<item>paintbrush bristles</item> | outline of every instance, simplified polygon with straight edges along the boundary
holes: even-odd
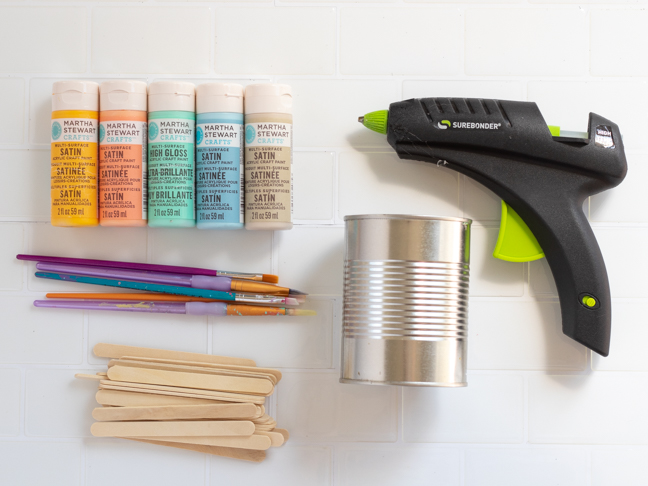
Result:
[[[295,316],[313,316],[317,315],[316,311],[312,310],[300,309],[286,309],[286,315]]]
[[[265,282],[270,283],[277,284],[279,280],[278,276],[274,275],[267,274],[263,274],[262,277],[262,281]]]

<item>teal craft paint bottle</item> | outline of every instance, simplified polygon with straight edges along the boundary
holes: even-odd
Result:
[[[244,173],[243,156],[243,130],[244,126],[243,103],[243,87],[237,84],[219,83],[207,83],[198,85],[196,89],[196,193],[197,227],[201,229],[242,229],[244,225],[243,184]]]
[[[193,84],[184,82],[162,81],[149,84],[148,100],[148,225],[152,227],[192,227],[196,225],[195,210],[195,88]]]

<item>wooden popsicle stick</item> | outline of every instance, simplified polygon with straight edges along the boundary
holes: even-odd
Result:
[[[97,372],[96,375],[105,377],[107,376],[107,372]]]
[[[267,450],[271,445],[271,441],[269,437],[255,434],[247,437],[197,437],[193,436],[177,437],[137,437],[140,439],[150,439],[162,441],[204,445],[230,447],[245,449],[262,450]]]
[[[78,379],[93,380],[98,381],[103,379],[101,376],[88,374],[82,373],[77,373],[73,376]]]
[[[276,379],[276,383],[280,381],[282,377],[282,373],[277,370],[269,368],[263,368],[254,366],[232,365],[208,363],[203,363],[189,360],[167,359],[143,357],[125,356],[120,359],[155,362],[190,366],[216,368],[241,371],[246,371],[256,373],[261,373],[273,375]]]
[[[162,385],[152,385],[144,383],[139,383],[105,380],[100,380],[100,388],[104,386],[112,386],[125,387],[136,391],[140,391],[144,389],[173,392],[185,395],[197,395],[199,398],[203,396],[210,397],[225,401],[234,402],[242,402],[253,403],[261,405],[265,402],[265,398],[260,396],[232,393],[208,390],[200,389],[177,387]]]
[[[244,404],[220,404],[198,405],[175,405],[140,407],[126,407],[94,408],[92,415],[96,421],[131,421],[154,420],[184,420],[207,419],[251,419],[257,412],[256,405],[249,403]]]
[[[251,436],[254,432],[254,424],[249,421],[202,421],[198,422],[190,421],[151,421],[147,422],[96,422],[91,425],[91,434],[96,437],[177,437],[192,436],[196,437]]]
[[[110,384],[100,384],[100,389],[114,390],[127,392],[142,393],[148,393],[156,395],[163,395],[176,397],[195,398],[206,400],[212,400],[218,403],[249,403],[262,404],[253,400],[244,400],[237,398],[233,398],[216,395],[207,395],[181,392],[169,391],[168,389],[173,387],[164,387],[165,389],[157,389],[162,387],[146,388],[122,386],[118,386]]]
[[[277,428],[273,431],[282,434],[284,437],[284,444],[289,438],[289,432],[285,429]]]
[[[123,391],[108,389],[100,389],[95,396],[98,404],[105,406],[119,407],[138,406],[149,406],[180,405],[223,404],[232,402],[218,401],[212,400],[209,398],[196,398],[180,397],[165,395],[160,395],[145,393]]]
[[[273,426],[267,426],[259,425],[255,425],[255,433],[258,432],[267,432],[274,431],[275,427]]]
[[[272,431],[261,431],[259,432],[255,431],[255,434],[262,435],[266,436],[270,438],[272,447],[278,447],[282,446],[285,442],[284,436],[282,434]]]
[[[126,358],[125,359],[111,360],[108,365],[110,368],[116,365],[131,367],[175,371],[181,371],[206,374],[215,374],[227,376],[249,377],[250,378],[267,379],[275,386],[276,380],[274,376],[269,374],[255,373],[232,370],[225,370],[217,368],[211,368],[171,364],[167,363],[157,363],[145,361],[134,360]]]
[[[99,357],[112,358],[120,358],[124,356],[132,356],[167,359],[183,360],[216,364],[223,364],[247,366],[255,367],[256,363],[252,360],[248,359],[232,357],[227,357],[196,353],[165,350],[132,346],[98,343],[94,348],[94,354]]]
[[[273,392],[274,388],[269,380],[251,378],[229,377],[218,375],[210,375],[187,372],[180,372],[126,367],[117,365],[109,369],[107,377],[111,380],[190,388],[195,388],[208,390],[268,396]]]
[[[174,442],[166,442],[155,440],[132,438],[128,438],[128,440],[176,448],[195,451],[213,455],[255,462],[262,462],[266,457],[266,452],[263,450],[252,450],[227,447],[212,446],[196,444],[190,444]]]

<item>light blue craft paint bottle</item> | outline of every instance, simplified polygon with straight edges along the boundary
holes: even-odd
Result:
[[[197,225],[198,229],[211,229],[232,230],[244,228],[243,181],[244,177],[243,152],[243,132],[244,126],[243,103],[243,87],[237,84],[221,83],[205,83],[198,86],[196,90],[196,110],[197,114],[196,141],[197,152],[196,171],[196,193]]]
[[[196,225],[195,212],[195,86],[190,82],[160,81],[149,85],[148,102],[148,225],[152,227],[192,227]]]

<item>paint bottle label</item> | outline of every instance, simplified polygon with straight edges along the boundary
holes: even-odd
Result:
[[[198,123],[196,131],[197,160],[196,165],[196,195],[197,217],[198,223],[212,222],[219,223],[244,223],[243,190],[243,114],[231,113],[212,114],[198,114]]]
[[[148,134],[149,142],[148,148],[149,160],[148,176],[149,180],[149,191],[148,195],[149,209],[149,220],[158,218],[173,219],[195,220],[194,182],[195,178],[195,116],[194,112],[170,111],[149,112]]]
[[[52,113],[51,128],[51,195],[52,223],[58,225],[84,225],[78,220],[90,220],[85,224],[95,224],[98,216],[97,191],[98,113],[93,111],[77,110],[61,110]]]
[[[146,112],[130,111],[110,111],[101,113],[101,119],[99,133],[100,149],[99,153],[100,169],[100,178],[99,201],[101,221],[134,220],[147,220],[147,131]]]
[[[254,114],[246,116],[245,139],[245,223],[274,222],[292,223],[292,116],[284,114]]]

